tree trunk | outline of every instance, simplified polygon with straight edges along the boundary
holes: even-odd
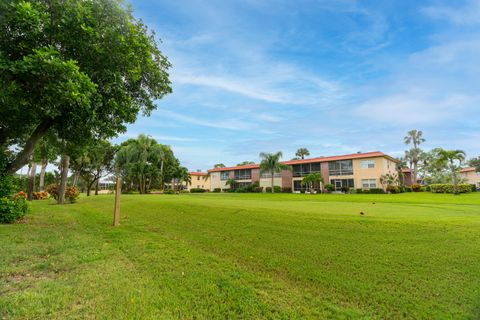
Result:
[[[99,187],[99,178],[96,182],[95,187],[95,195],[97,196],[98,195]]]
[[[32,162],[30,171],[28,189],[27,194],[27,198],[29,201],[33,200],[33,194],[35,187],[35,182],[36,168],[37,166],[35,162]]]
[[[46,171],[46,168],[48,164],[48,160],[43,158],[41,166],[41,170],[39,178],[39,191],[44,191],[44,183]]]
[[[10,173],[14,173],[27,164],[29,159],[33,153],[36,145],[40,139],[41,139],[54,123],[54,119],[45,119],[38,125],[32,134],[27,140],[23,149],[15,158],[12,162],[7,165],[6,170]]]
[[[60,184],[58,190],[58,204],[64,204],[65,202],[65,194],[67,186],[68,174],[70,158],[68,155],[64,154],[62,157],[62,164],[61,179]]]
[[[413,163],[413,174],[412,176],[413,184],[417,184],[417,173],[418,163],[419,162],[415,161]]]
[[[161,189],[163,192],[164,188],[164,184],[165,186],[164,179],[164,175],[163,170],[164,166],[164,162],[162,159],[160,168],[161,180]]]
[[[272,170],[271,175],[271,193],[274,193],[274,173]]]
[[[73,186],[75,187],[77,186],[80,174],[79,171],[75,171],[74,176],[73,182]]]

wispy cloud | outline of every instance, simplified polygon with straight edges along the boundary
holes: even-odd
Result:
[[[468,0],[464,6],[460,5],[458,1],[454,1],[455,5],[448,6],[444,5],[436,5],[427,7],[423,9],[423,12],[433,18],[438,19],[446,20],[459,25],[473,25],[480,24],[480,0]]]

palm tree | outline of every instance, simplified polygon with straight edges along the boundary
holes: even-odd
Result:
[[[244,161],[242,162],[237,164],[237,166],[241,166],[255,164],[255,162],[251,161]]]
[[[413,148],[406,152],[410,161],[413,166],[412,171],[412,184],[417,184],[417,179],[418,163],[423,152],[419,147],[420,144],[426,141],[423,137],[423,132],[418,130],[410,130],[404,138],[405,145],[413,144]]]
[[[309,156],[310,154],[309,150],[306,148],[299,148],[296,153],[295,155],[300,158],[303,159],[306,157],[304,156]]]
[[[226,180],[225,184],[229,186],[231,190],[232,188],[232,191],[235,187],[236,181],[233,179],[230,179]]]
[[[453,185],[453,193],[458,194],[457,188],[458,184],[458,179],[457,174],[460,167],[466,156],[465,152],[461,150],[450,150],[438,149],[437,151],[438,157],[438,161],[446,163],[451,172],[452,181]],[[454,162],[458,160],[458,165]]]
[[[320,184],[324,184],[324,180],[320,173],[312,173],[307,175],[303,178],[302,183],[303,185],[307,185],[310,190],[310,192],[313,192],[316,188],[317,187],[320,191]]]
[[[261,159],[260,168],[261,173],[267,173],[271,175],[271,192],[274,193],[274,177],[275,173],[279,173],[283,170],[291,170],[291,167],[280,163],[280,160],[283,155],[282,152],[272,153],[265,153],[263,152],[259,154]]]

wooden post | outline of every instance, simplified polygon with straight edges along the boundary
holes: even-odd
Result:
[[[113,226],[117,226],[119,225],[120,211],[120,198],[122,187],[122,179],[121,177],[117,177],[116,184],[115,199],[114,218]]]

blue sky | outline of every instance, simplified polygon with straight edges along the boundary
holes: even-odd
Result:
[[[148,118],[139,118],[116,142],[145,133],[170,146],[183,164],[192,170],[209,168],[220,161],[230,166],[245,160],[258,161],[259,152],[283,151],[285,159],[293,158],[296,148],[307,147],[313,156],[329,155],[379,150],[398,157],[406,149],[402,138],[409,129],[424,130],[426,149],[437,147],[464,149],[470,158],[480,153],[480,1],[282,1],[278,0],[208,1],[145,1],[131,1],[136,17],[142,18],[162,41],[160,48],[172,63],[171,76],[174,92],[158,102],[158,109]]]

